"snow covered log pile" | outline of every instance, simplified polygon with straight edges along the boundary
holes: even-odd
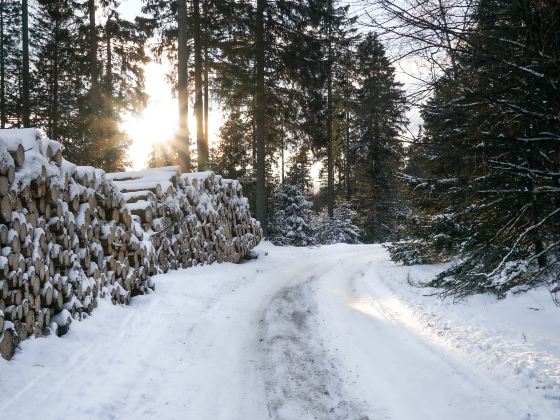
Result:
[[[39,336],[49,330],[58,334],[65,333],[73,319],[83,319],[96,307],[98,297],[109,296],[114,303],[128,303],[131,297],[154,288],[150,275],[196,264],[226,261],[239,262],[262,237],[260,226],[250,215],[248,204],[237,181],[225,180],[212,173],[180,174],[177,166],[137,172],[110,174],[92,167],[81,167],[64,160],[59,142],[47,139],[36,129],[0,130],[0,356],[10,359],[19,342],[32,335]]]
[[[228,262],[239,262],[260,241],[262,234],[259,223],[250,216],[248,201],[242,194],[240,182],[225,179],[211,172],[181,174],[178,166],[167,167],[134,172],[107,174],[124,196],[135,223],[150,237],[157,256],[158,267],[164,272],[170,269],[186,268],[198,263]]]

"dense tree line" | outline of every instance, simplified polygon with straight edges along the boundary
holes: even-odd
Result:
[[[340,0],[143,0],[144,17],[131,22],[121,18],[115,1],[1,0],[0,120],[2,127],[38,125],[67,145],[70,158],[111,169],[123,166],[127,140],[118,125],[123,110],[141,107],[145,101],[142,66],[148,60],[147,41],[151,38],[151,54],[176,64],[168,75],[178,100],[179,124],[174,142],[154,147],[150,165],[179,164],[187,171],[212,169],[227,177],[240,179],[260,221],[278,243],[330,243],[344,237],[369,242],[399,241],[388,249],[395,260],[407,263],[457,261],[433,282],[457,296],[488,290],[503,294],[510,289],[552,282],[558,272],[560,199],[559,152],[560,5],[534,0],[415,0],[409,1],[373,0],[368,4],[376,10],[358,24],[347,3]],[[396,80],[395,63],[406,63],[411,57],[422,61],[423,69],[414,74],[420,89],[406,92]],[[226,118],[217,141],[210,143],[208,125],[210,103],[218,103]],[[407,132],[406,112],[412,105],[420,110],[423,122],[420,132]],[[195,114],[196,130],[188,126],[188,112]],[[319,186],[310,171],[319,164]]]
[[[119,127],[121,113],[130,108],[140,109],[145,101],[143,67],[147,60],[145,45],[151,30],[145,20],[127,21],[119,16],[117,2],[89,0],[84,2],[69,0],[50,1],[46,0],[3,0],[0,4],[0,123],[2,127],[41,127],[50,136],[62,142],[69,158],[78,163],[100,166],[108,170],[123,169],[126,162],[126,151],[129,141]]]
[[[411,263],[439,261],[461,256],[458,260],[432,283],[459,297],[475,292],[493,291],[501,295],[512,289],[521,290],[544,283],[557,291],[558,285],[560,234],[560,117],[559,85],[560,79],[560,6],[557,2],[481,0],[469,3],[469,13],[463,16],[461,28],[442,25],[416,18],[407,24],[434,28],[443,40],[454,38],[452,42],[445,41],[447,59],[436,76],[429,84],[433,94],[422,106],[424,129],[408,150],[407,171],[402,175],[412,211],[402,233],[411,239],[390,249],[395,259]],[[449,15],[456,3],[445,10]]]
[[[214,169],[224,176],[241,180],[260,220],[265,224],[277,213],[274,196],[276,190],[288,185],[302,187],[304,195],[312,193],[311,165],[319,161],[324,165],[320,178],[326,180],[314,198],[317,207],[325,207],[329,217],[334,217],[336,198],[346,198],[358,211],[357,218],[364,227],[364,239],[379,241],[394,237],[396,231],[394,214],[398,209],[396,171],[402,164],[402,148],[398,136],[404,124],[405,101],[381,42],[374,34],[357,34],[356,24],[344,2],[331,0],[231,1],[219,0],[183,3],[170,0],[146,0],[144,10],[156,21],[157,45],[155,52],[177,62],[176,87],[180,102],[183,91],[188,99],[180,112],[183,120],[190,103],[195,107],[197,147],[189,144],[189,128],[184,120],[180,125],[181,136],[177,136],[176,159],[185,168]],[[218,102],[226,116],[220,135],[220,141],[206,158],[208,105],[210,101]],[[163,146],[157,146],[153,153],[154,163],[166,153]],[[180,39],[182,30],[186,30],[184,52]],[[182,65],[187,67],[185,79],[181,79]],[[188,152],[180,155],[186,144]]]

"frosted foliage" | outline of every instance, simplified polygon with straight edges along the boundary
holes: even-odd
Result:
[[[344,202],[339,202],[336,207],[332,219],[325,209],[318,214],[314,221],[314,229],[316,233],[316,241],[317,243],[326,245],[340,243],[354,244],[359,243],[359,237],[361,233],[361,229],[352,224],[352,219],[356,216],[356,212],[352,210],[348,203]]]
[[[274,194],[272,199],[273,211],[269,223],[269,237],[272,243],[276,245],[309,246],[315,243],[313,230],[311,223],[311,204],[304,195],[299,187],[294,185],[286,185],[279,188]]]

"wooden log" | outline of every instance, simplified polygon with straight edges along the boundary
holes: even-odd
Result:
[[[8,280],[0,280],[0,299],[3,300],[6,298],[9,292]]]
[[[49,203],[55,205],[57,204],[59,199],[61,195],[61,192],[57,184],[51,184],[47,194],[47,198]]]
[[[9,360],[13,357],[16,348],[18,343],[18,339],[13,330],[11,329],[5,329],[0,335],[0,354],[4,359]]]
[[[154,217],[152,210],[148,207],[144,208],[140,208],[134,209],[131,211],[132,215],[138,216],[141,220],[143,223],[147,223],[149,224],[153,221]]]
[[[15,269],[11,271],[10,271],[6,277],[6,281],[10,289],[17,289],[21,287],[21,277],[19,272]],[[7,294],[6,294],[4,299],[7,300]]]
[[[3,311],[4,313],[5,320],[8,320],[13,322],[21,319],[23,315],[23,312],[21,306],[17,305],[10,305],[5,307]]]
[[[0,195],[3,195],[1,196],[8,194],[10,187],[10,183],[7,176],[0,176]]]
[[[50,142],[47,148],[47,159],[52,161],[56,163],[54,164],[59,167],[62,165],[62,150],[59,144],[55,142]]]
[[[59,313],[52,318],[52,321],[56,324],[57,328],[56,335],[61,336],[67,333],[69,329],[72,322],[72,316],[70,310],[64,309]]]
[[[43,286],[40,291],[41,299],[41,305],[49,307],[52,303],[53,295],[53,288],[50,282],[46,282]]]
[[[15,165],[19,168],[22,167],[25,160],[25,150],[22,144],[17,144],[16,146],[8,145],[8,151],[14,161]]]
[[[12,204],[9,196],[5,195],[0,198],[0,220],[2,223],[9,224],[12,222]]]

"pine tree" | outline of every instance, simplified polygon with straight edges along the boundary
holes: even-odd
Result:
[[[0,7],[2,26],[1,34],[0,89],[0,124],[1,128],[20,126],[22,121],[22,98],[21,94],[22,82],[22,66],[21,41],[21,9],[19,1],[11,0],[2,0]]]
[[[285,177],[285,183],[291,185],[298,185],[302,187],[303,192],[308,193],[312,193],[313,183],[310,172],[310,168],[312,161],[311,153],[305,145],[298,148],[296,148],[289,158],[288,165],[288,171]]]
[[[251,167],[252,163],[251,149],[252,141],[252,131],[250,125],[244,120],[239,112],[233,111],[220,129],[220,141],[217,147],[216,154],[214,161],[217,172],[227,178],[240,180],[244,183],[251,183],[253,172]]]
[[[558,142],[560,127],[557,116],[560,110],[560,102],[555,88],[560,76],[557,70],[560,60],[556,30],[560,8],[558,4],[521,1],[510,2],[489,0],[480,2],[474,17],[477,23],[471,34],[462,43],[455,56],[456,68],[440,77],[433,99],[424,108],[426,146],[419,144],[415,149],[415,168],[422,172],[421,176],[410,174],[406,180],[417,197],[412,201],[421,209],[416,230],[425,250],[433,256],[446,258],[450,250],[459,252],[460,260],[431,284],[446,287],[448,292],[458,297],[475,292],[491,291],[502,294],[513,287],[528,287],[550,281],[558,271],[560,204],[558,198]],[[432,238],[441,238],[434,248]]]
[[[364,228],[364,241],[385,241],[395,236],[396,220],[401,210],[399,192],[396,176],[403,163],[402,159],[404,152],[399,136],[401,130],[405,123],[405,96],[400,84],[395,81],[394,69],[387,58],[383,46],[375,34],[369,34],[357,45],[356,58],[356,78],[357,88],[355,93],[353,139],[351,146],[353,153],[353,162],[351,166],[352,180],[352,202],[358,214],[359,225]]]
[[[328,44],[332,46],[332,57],[336,57],[346,40],[343,28],[347,23],[347,8],[333,4],[331,9],[327,0],[317,2],[307,1],[257,2],[258,9],[248,1],[234,2],[217,2],[218,16],[227,16],[217,49],[219,56],[214,67],[216,71],[215,84],[217,94],[226,110],[240,110],[241,118],[251,126],[254,134],[252,167],[256,169],[259,194],[261,201],[268,196],[268,189],[273,188],[271,176],[276,157],[281,158],[287,150],[300,156],[309,152],[325,157],[328,143],[326,134],[327,90]],[[325,35],[328,27],[332,28],[330,44]],[[339,75],[333,70],[332,76],[335,80]],[[262,22],[255,18],[262,15]],[[337,68],[334,58],[333,69]]]
[[[354,244],[359,243],[359,238],[361,234],[361,229],[354,225],[352,221],[356,217],[357,213],[350,207],[349,203],[343,200],[338,200],[334,209],[332,218],[324,208],[315,218],[313,223],[316,239],[316,243],[326,245],[341,243]]]
[[[70,0],[55,2],[38,0],[34,6],[30,37],[32,72],[32,85],[31,94],[33,124],[45,130],[48,135],[60,141],[65,147],[68,158],[76,163],[99,166],[109,171],[122,170],[126,165],[126,152],[131,141],[119,127],[121,113],[126,110],[140,110],[145,102],[143,66],[147,61],[145,46],[150,31],[143,18],[131,23],[119,17],[114,1],[100,3],[89,1],[78,5]],[[91,19],[83,19],[95,10],[102,8],[105,19],[98,23],[96,15]]]
[[[80,59],[76,44],[76,20],[72,1],[62,1],[55,3],[49,1],[39,0],[36,6],[34,18],[34,23],[31,34],[35,51],[34,62],[32,100],[34,107],[34,125],[44,128],[49,137],[66,143],[71,139],[76,137],[78,126],[78,121],[73,121],[80,102],[83,98],[86,87],[85,80],[75,76],[80,72]]]
[[[269,238],[273,244],[281,246],[309,246],[315,243],[311,222],[311,204],[297,185],[285,185],[278,188],[274,193],[271,200],[273,211],[269,220]]]
[[[322,0],[315,2],[308,2],[305,14],[309,19],[301,29],[301,38],[298,42],[300,51],[306,62],[298,65],[294,71],[301,72],[298,82],[303,95],[298,99],[303,101],[300,119],[307,142],[307,149],[311,144],[318,158],[323,158],[325,167],[322,173],[325,179],[322,196],[327,205],[328,211],[332,217],[336,196],[336,171],[341,155],[339,146],[341,139],[339,128],[341,107],[346,93],[343,88],[348,82],[350,62],[346,60],[350,52],[352,43],[354,39],[352,26],[355,20],[348,17],[348,6],[336,0]]]

